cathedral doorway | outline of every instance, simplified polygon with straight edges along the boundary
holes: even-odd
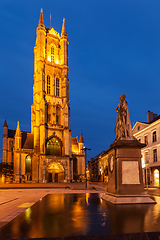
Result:
[[[57,182],[58,182],[58,173],[55,173],[55,174],[54,178],[55,177],[54,181]]]
[[[48,166],[47,173],[47,181],[50,182],[64,182],[64,169],[62,165],[60,164],[62,163],[57,162],[53,162]]]
[[[49,177],[48,182],[52,182],[52,173],[49,173]]]

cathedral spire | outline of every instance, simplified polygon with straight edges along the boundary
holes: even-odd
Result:
[[[21,132],[20,130],[19,121],[17,123],[16,135],[18,135],[19,136]]]
[[[40,27],[44,27],[44,23],[43,14],[43,9],[41,7],[40,19],[39,17],[39,22],[38,26]]]
[[[3,127],[8,127],[6,119],[6,117],[4,123]]]
[[[79,143],[84,143],[82,132],[81,130],[81,133]]]
[[[63,18],[63,22],[62,29],[61,36],[67,36],[66,28],[65,23],[65,18]]]

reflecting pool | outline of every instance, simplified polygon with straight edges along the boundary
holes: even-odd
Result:
[[[160,221],[160,198],[156,197],[157,204],[151,204],[121,205],[117,206],[110,204],[103,200],[101,200],[99,195],[94,193],[87,193],[85,194],[60,194],[48,195],[31,207],[25,211],[9,223],[0,231],[0,239],[5,238],[34,238],[57,237],[80,235],[95,235],[127,233],[159,231]]]

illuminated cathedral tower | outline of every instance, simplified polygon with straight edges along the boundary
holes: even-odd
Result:
[[[44,23],[42,9],[37,30],[37,36],[34,51],[35,60],[34,61],[34,75],[33,98],[33,104],[31,107],[31,131],[34,135],[34,147],[40,154],[40,162],[39,164],[43,166],[45,154],[45,164],[53,162],[54,158],[58,159],[57,163],[59,166],[59,162],[64,167],[68,166],[65,171],[66,181],[70,176],[69,170],[71,154],[71,141],[70,118],[69,88],[68,71],[68,41],[65,24],[65,18],[63,21],[61,37],[53,28],[49,29],[45,28]],[[43,175],[42,170],[39,175]]]
[[[26,181],[39,182],[60,182],[69,181],[74,178],[83,180],[85,175],[85,154],[83,150],[84,144],[82,133],[79,141],[74,138],[72,140],[70,125],[70,103],[69,99],[68,58],[68,40],[64,18],[63,21],[61,36],[52,28],[45,28],[42,9],[41,10],[39,22],[37,29],[37,33],[36,42],[34,50],[34,74],[33,97],[33,103],[31,107],[31,133],[25,133],[20,131],[20,127],[18,122],[17,130],[14,134],[13,143],[14,174],[15,181],[18,182],[23,178],[26,183]],[[17,149],[15,146],[15,139],[19,137],[21,146]],[[4,156],[7,156],[6,147],[6,143],[5,145]],[[8,127],[6,120],[4,126]],[[25,136],[25,140],[21,139]],[[3,141],[6,142],[6,137]],[[8,136],[5,133],[4,136]]]

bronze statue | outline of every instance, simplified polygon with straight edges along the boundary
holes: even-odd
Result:
[[[116,124],[115,129],[115,140],[117,140],[123,138],[129,138],[129,139],[133,138],[132,130],[131,125],[129,114],[128,108],[128,104],[126,100],[124,99],[126,98],[125,94],[122,94],[119,99],[120,99],[120,102],[115,110],[116,110],[117,114]]]

